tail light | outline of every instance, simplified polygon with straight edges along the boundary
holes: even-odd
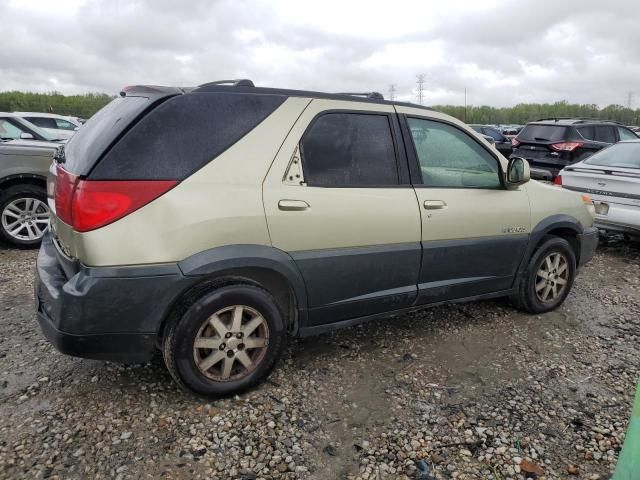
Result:
[[[102,227],[122,218],[154,200],[175,186],[178,182],[174,180],[97,181],[85,180],[69,173],[58,164],[55,193],[56,216],[79,232],[85,232]]]
[[[581,147],[585,144],[582,142],[564,142],[560,143],[557,143],[548,145],[554,150],[559,151],[567,151],[571,152],[577,148]]]
[[[517,147],[519,146],[521,142],[516,138],[512,138],[511,143],[513,147]]]
[[[562,186],[562,176],[560,175],[558,175],[554,178],[553,183],[555,185]]]

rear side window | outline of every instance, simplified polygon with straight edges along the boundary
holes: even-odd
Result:
[[[528,124],[523,129],[518,136],[519,141],[532,142],[541,142],[565,140],[568,127],[563,126],[532,124]]]
[[[617,140],[614,127],[612,126],[595,126],[595,140],[600,142],[611,143],[615,143]]]
[[[90,178],[102,180],[120,179],[139,180],[147,179],[158,180],[182,180],[205,165],[243,137],[282,104],[287,97],[276,95],[262,95],[227,93],[206,93],[202,92],[175,96],[162,103],[133,126],[107,153],[91,173]],[[86,125],[73,137],[72,141],[86,130]]]
[[[316,119],[301,140],[304,173],[308,186],[374,186],[395,185],[399,184],[394,144],[388,116],[379,114],[341,113],[327,113]]]

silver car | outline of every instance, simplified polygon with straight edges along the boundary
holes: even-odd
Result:
[[[600,229],[625,233],[635,237],[640,236],[640,139],[620,142],[604,149],[585,160],[564,168],[560,173],[560,179],[555,182],[564,188],[589,194],[592,198],[595,206],[596,214],[595,225]]]

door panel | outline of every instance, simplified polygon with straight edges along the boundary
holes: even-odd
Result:
[[[420,213],[412,185],[340,187],[306,185],[304,163],[299,146],[300,141],[309,126],[319,113],[333,110],[342,111],[346,109],[369,113],[394,113],[393,106],[317,99],[311,102],[294,126],[275,159],[263,184],[263,198],[268,227],[273,246],[289,253],[296,262],[306,283],[309,309],[309,323],[313,325],[338,321],[411,306],[417,295],[417,284],[421,254]],[[327,178],[342,177],[333,171]],[[315,144],[315,151],[323,150]]]
[[[419,293],[417,305],[484,294],[509,289],[512,285],[516,271],[525,251],[531,226],[529,201],[525,186],[514,190],[506,190],[501,185],[500,177],[504,168],[497,157],[487,150],[460,126],[424,116],[421,111],[422,118],[407,119],[403,132],[410,143],[407,147],[409,159],[417,164],[413,170],[419,177],[415,189],[421,213],[423,254],[418,285]]]

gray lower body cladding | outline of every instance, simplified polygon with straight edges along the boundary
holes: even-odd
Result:
[[[48,234],[43,241],[37,260],[35,286],[35,295],[37,318],[46,337],[58,350],[69,355],[106,360],[137,362],[149,360],[154,352],[160,323],[169,310],[174,299],[198,279],[182,276],[177,265],[150,267],[103,268],[76,267],[73,275],[64,272],[70,268]]]

